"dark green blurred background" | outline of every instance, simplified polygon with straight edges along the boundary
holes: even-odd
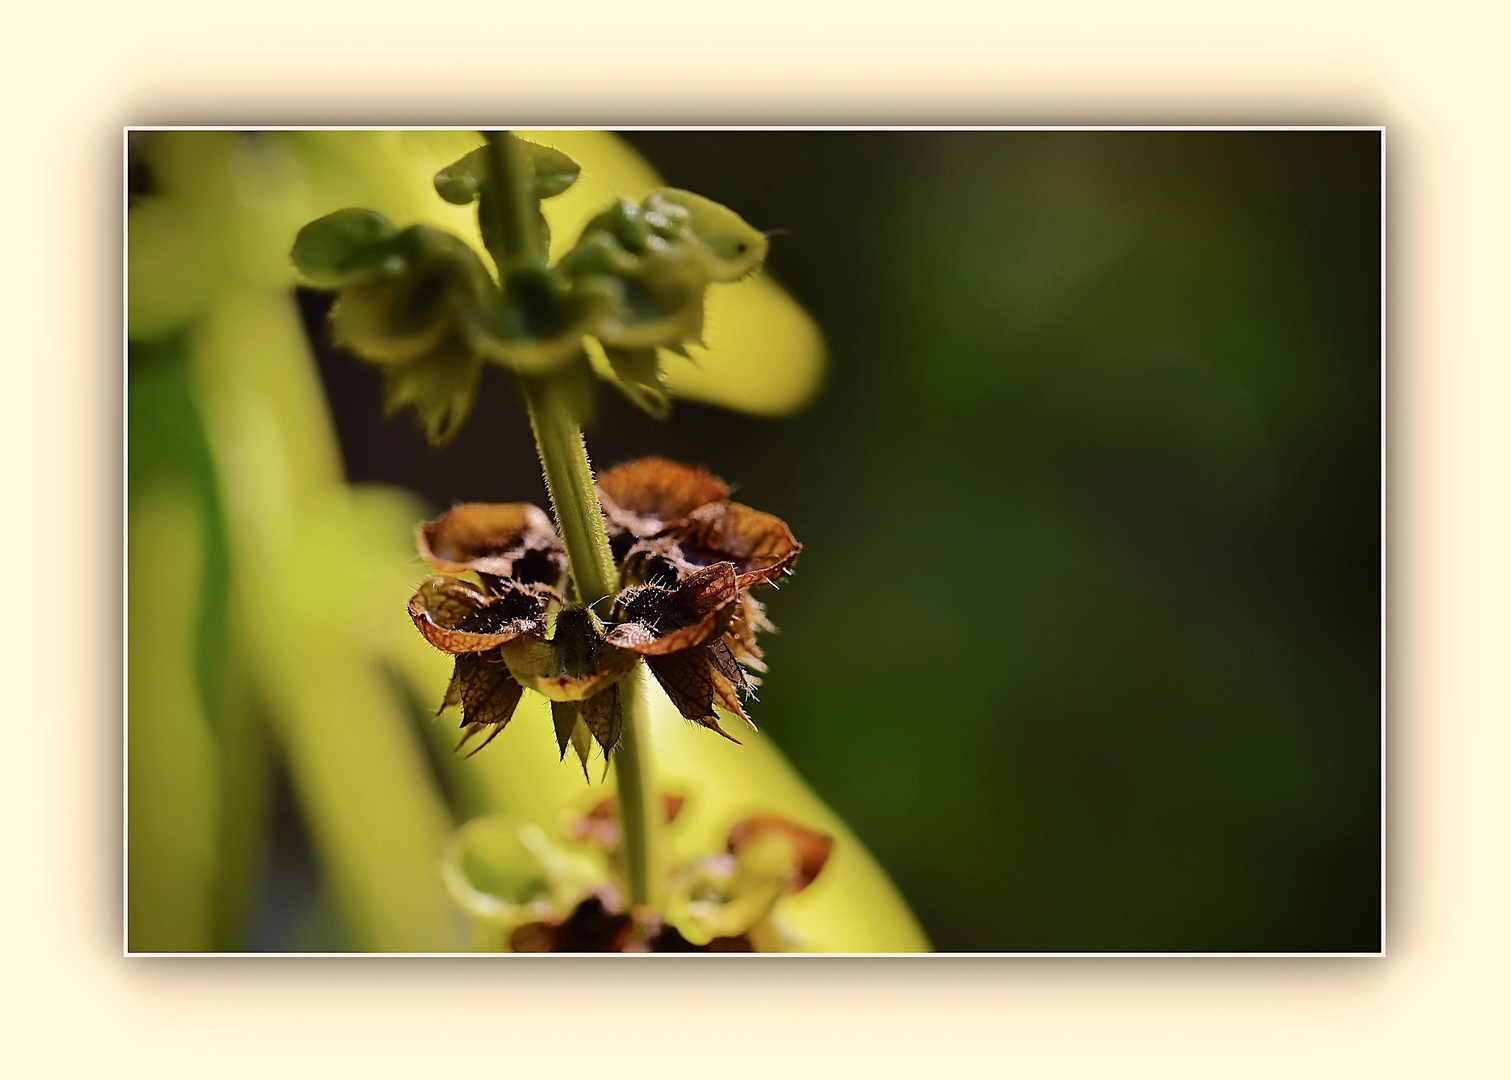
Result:
[[[636,133],[625,135],[669,181],[726,203],[775,236],[769,267],[821,324],[832,351],[829,381],[816,406],[788,421],[759,420],[682,402],[669,426],[649,420],[602,387],[589,449],[599,467],[651,452],[703,464],[738,485],[737,498],[785,517],[806,546],[796,579],[770,605],[779,627],[755,718],[891,871],[940,950],[1378,950],[1380,942],[1380,135],[1368,132]],[[317,344],[351,480],[399,483],[440,507],[466,499],[546,501],[527,427],[504,376],[489,371],[475,420],[446,451],[430,452],[409,416],[380,420],[380,372]],[[301,298],[317,339],[326,299]]]

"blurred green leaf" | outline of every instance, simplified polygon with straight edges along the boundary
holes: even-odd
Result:
[[[129,802],[133,858],[129,865],[130,947],[141,951],[242,948],[253,874],[263,846],[267,773],[263,734],[251,707],[226,626],[227,562],[226,539],[211,457],[187,382],[186,343],[175,337],[154,348],[132,347],[128,377],[130,550],[128,620],[132,629],[133,717],[139,737],[131,741],[127,767],[140,781]]]
[[[193,636],[198,620],[204,558],[204,527],[195,499],[182,485],[163,480],[146,488],[133,502],[128,558],[131,675],[128,702],[130,717],[127,762],[131,781],[128,803],[128,947],[140,951],[201,951],[213,947],[215,877],[218,857],[217,830],[219,816],[216,748],[193,667]]]

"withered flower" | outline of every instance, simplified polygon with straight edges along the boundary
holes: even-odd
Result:
[[[480,731],[491,729],[489,736],[472,753],[491,742],[511,720],[526,686],[550,698],[558,745],[563,755],[570,742],[585,767],[592,739],[597,740],[607,758],[618,741],[622,723],[617,683],[638,659],[637,654],[605,644],[603,626],[589,609],[563,605],[559,594],[547,586],[500,579],[486,589],[454,577],[433,577],[424,582],[408,603],[410,616],[430,644],[458,658],[442,706],[461,705],[464,733],[458,749]],[[547,604],[555,606],[554,618],[548,619]]]
[[[585,764],[593,740],[609,759],[623,728],[618,682],[642,658],[683,716],[732,739],[718,723],[716,705],[749,722],[743,705],[759,681],[744,669],[764,670],[755,634],[772,627],[750,590],[788,574],[801,548],[783,521],[727,500],[728,486],[704,470],[652,457],[613,468],[599,477],[598,490],[622,585],[606,624],[591,609],[563,598],[567,585],[564,547],[544,512],[529,504],[462,504],[419,528],[419,551],[433,569],[448,575],[475,573],[479,585],[451,575],[425,581],[409,603],[411,617],[430,643],[458,658],[443,706],[462,706],[463,744],[486,729],[490,742],[511,719],[525,687],[550,698],[559,750],[571,745]]]
[[[556,612],[554,633],[548,641],[539,637],[522,639],[502,649],[502,655],[519,682],[549,698],[559,749],[563,755],[569,741],[585,767],[590,747],[589,735],[599,743],[606,761],[618,742],[623,723],[618,682],[634,666],[638,656],[606,642],[603,624],[588,607],[566,606]]]
[[[457,657],[441,709],[455,705],[462,707],[464,733],[457,750],[479,732],[492,728],[490,735],[472,753],[487,745],[512,719],[523,690],[502,656],[502,646],[523,636],[538,637],[544,633],[547,598],[543,587],[511,585],[491,593],[458,578],[434,576],[423,583],[409,601],[409,614],[426,639],[437,648]]]
[[[609,643],[644,657],[647,665],[683,716],[729,738],[716,719],[715,700],[749,723],[740,699],[750,697],[753,687],[724,638],[736,612],[740,593],[732,564],[720,562],[688,576],[671,589],[653,584],[625,590],[616,601],[615,611],[623,619],[609,634]]]
[[[704,470],[659,458],[647,458],[613,468],[599,477],[597,485],[615,554],[620,559],[623,584],[671,587],[708,565],[728,561],[737,574],[738,606],[720,640],[740,663],[756,672],[766,670],[755,635],[773,629],[759,600],[749,591],[757,585],[772,584],[789,573],[802,547],[781,519],[727,500],[728,486]],[[758,678],[746,675],[748,686],[758,685]]]
[[[655,537],[685,523],[692,512],[703,506],[724,501],[730,493],[727,484],[703,470],[654,456],[620,465],[600,475],[595,484],[616,558],[622,559],[636,540]]]
[[[526,584],[542,584],[560,589],[567,569],[563,546],[548,515],[531,503],[495,504],[468,503],[456,506],[434,521],[423,523],[417,531],[420,554],[435,570],[451,574],[476,571],[485,582],[509,579]]]
[[[774,516],[728,500],[728,488],[723,481],[701,469],[654,457],[623,464],[601,475],[596,484],[616,558],[622,559],[627,584],[645,583],[670,584],[689,573],[718,562],[730,562],[735,568],[740,589],[774,583],[789,571],[802,548],[784,522]]]

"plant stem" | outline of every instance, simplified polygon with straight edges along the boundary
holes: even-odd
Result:
[[[526,261],[545,262],[545,254],[541,247],[535,207],[530,197],[520,147],[512,132],[484,132],[488,152],[491,219],[497,231],[496,241],[485,235],[485,243],[490,247],[502,279],[510,266]]]
[[[520,380],[546,481],[579,602],[589,606],[603,607],[618,591],[617,576],[593,482],[583,437],[571,407],[570,390],[559,378],[524,378]]]
[[[615,753],[615,773],[618,784],[618,805],[621,828],[621,841],[631,902],[637,905],[655,905],[659,903],[660,872],[658,835],[662,812],[655,792],[648,742],[646,666],[640,661],[622,681],[620,693],[623,721],[620,743]]]
[[[585,604],[608,605],[617,591],[617,577],[582,435],[570,407],[569,390],[558,378],[521,379],[538,451],[578,599]],[[637,663],[621,683],[620,697],[623,720],[620,741],[614,753],[622,843],[631,902],[640,906],[654,903],[657,881],[657,833],[659,818],[648,748],[643,663]]]
[[[579,603],[605,609],[618,591],[618,577],[595,489],[584,439],[572,406],[570,385],[562,375],[520,379],[538,453]],[[657,900],[659,808],[649,756],[644,663],[637,663],[622,681],[620,692],[623,726],[614,759],[626,879],[632,905],[651,905]],[[519,148],[511,133],[488,132],[490,201],[497,210],[497,249],[490,245],[503,282],[511,266],[528,261],[545,262]]]

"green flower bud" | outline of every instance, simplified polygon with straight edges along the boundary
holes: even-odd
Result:
[[[687,244],[658,235],[634,206],[623,201],[591,221],[576,245],[558,262],[558,269],[581,288],[591,288],[605,298],[605,307],[592,332],[607,347],[623,349],[652,349],[658,346],[672,347],[701,338],[704,294],[709,278],[703,259]]]
[[[621,387],[640,407],[664,417],[669,405],[658,371],[652,368],[656,347],[678,350],[701,339],[706,288],[713,281],[734,281],[754,271],[763,261],[769,246],[767,238],[725,207],[694,194],[676,189],[657,189],[638,206],[622,199],[589,221],[577,243],[558,263],[558,269],[581,286],[592,280],[609,301],[593,333],[604,345]]]
[[[598,278],[597,286],[609,297],[609,303],[594,332],[606,348],[631,349],[675,348],[687,342],[701,343],[704,313],[704,294],[708,279],[701,263],[681,248],[671,248],[651,258],[643,258],[633,274]]]
[[[449,233],[419,225],[397,232],[386,219],[372,211],[352,208],[336,212],[307,225],[297,236],[292,256],[301,273],[314,285],[339,291],[330,319],[335,343],[385,370],[385,407],[389,414],[412,405],[431,444],[440,445],[452,439],[471,411],[482,363],[463,337],[462,327],[470,315],[498,293],[485,267],[472,249]]]
[[[583,230],[582,238],[587,239],[603,233],[611,237],[623,248],[634,255],[643,253],[655,234],[651,224],[645,221],[639,208],[632,202],[620,199],[589,221]]]

